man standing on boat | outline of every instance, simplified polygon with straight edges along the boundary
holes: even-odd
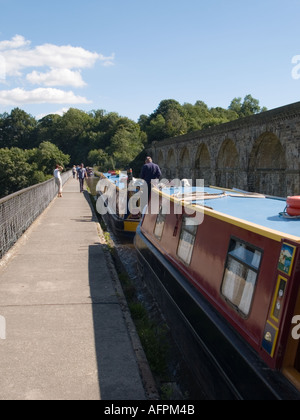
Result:
[[[142,179],[147,183],[148,189],[148,196],[150,199],[151,191],[151,184],[152,180],[159,180],[162,175],[161,171],[158,165],[153,163],[152,159],[151,157],[147,157],[145,164],[142,169],[140,177]]]

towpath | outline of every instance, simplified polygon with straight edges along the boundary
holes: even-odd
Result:
[[[116,284],[115,273],[109,262],[99,235],[99,226],[94,216],[86,193],[80,195],[78,181],[70,179],[65,186],[63,198],[54,200],[48,208],[37,220],[9,254],[8,258],[1,262],[0,273],[0,316],[2,331],[0,342],[0,400],[143,400],[147,399],[136,356]],[[5,324],[5,336],[3,330]]]

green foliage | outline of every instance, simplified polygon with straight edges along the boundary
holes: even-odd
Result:
[[[24,111],[18,108],[12,110],[11,114],[3,114],[0,118],[0,148],[7,147],[18,147],[24,149],[29,148],[31,144],[35,143],[36,145],[35,133],[37,122],[34,117],[31,116]]]
[[[58,147],[51,143],[46,141],[40,144],[38,148],[35,152],[33,156],[34,157],[34,161],[37,165],[39,171],[43,172],[45,174],[52,174],[54,168],[56,164],[58,164],[64,167],[69,164],[70,160],[70,156],[65,154],[57,148]]]
[[[115,112],[104,116],[102,121],[99,122],[98,127],[101,131],[95,143],[101,148],[91,150],[88,154],[87,159],[89,165],[97,165],[104,171],[112,169],[126,169],[132,160],[143,150],[147,140],[146,134],[142,132],[139,125],[127,118],[119,117]],[[102,130],[107,130],[106,132]]]
[[[142,127],[146,132],[148,136],[149,141],[157,140],[158,141],[167,138],[176,136],[187,133],[186,113],[183,107],[176,101],[172,99],[161,101],[157,109],[150,115],[148,119],[143,116],[142,115],[139,121]]]
[[[85,163],[90,166],[97,165],[103,171],[111,169],[125,169],[132,165],[140,166],[144,161],[144,148],[148,143],[182,135],[193,131],[207,128],[267,110],[259,106],[259,101],[248,94],[242,103],[242,98],[234,98],[227,110],[220,107],[210,108],[202,101],[197,101],[194,105],[187,103],[181,104],[174,99],[162,100],[156,110],[148,116],[142,114],[137,123],[114,112],[107,113],[103,110],[94,110],[89,113],[72,108],[62,116],[51,114],[38,121],[24,111],[18,108],[13,109],[10,114],[6,113],[0,115],[0,139],[1,161],[0,180],[4,181],[0,192],[1,196],[41,181],[50,176],[56,163],[66,166],[68,163],[75,164]],[[135,168],[135,172],[139,172],[140,168]]]
[[[33,178],[35,168],[32,167],[28,161],[29,156],[27,152],[21,149],[17,148],[12,148],[10,149],[6,148],[4,149],[0,149],[0,159],[1,163],[0,168],[0,197],[3,197],[24,188],[30,186]]]
[[[252,95],[247,95],[244,99],[243,104],[242,102],[242,98],[234,98],[231,103],[228,109],[233,111],[237,114],[239,118],[244,117],[250,116],[258,113],[266,111],[265,107],[261,108],[259,105],[259,101],[251,96]]]
[[[48,142],[44,142],[37,148],[29,150],[25,150],[18,148],[6,148],[0,149],[0,159],[1,163],[0,168],[0,198],[41,182],[43,182],[52,177],[53,170],[57,162],[64,165],[69,163],[69,156],[65,155],[54,145]]]
[[[171,99],[162,101],[154,112],[150,116],[141,115],[139,122],[141,128],[147,135],[149,142],[162,140],[167,138],[179,136],[190,132],[207,128],[232,121],[239,118],[255,114],[266,110],[266,108],[260,108],[258,100],[254,99],[251,95],[246,95],[243,104],[241,98],[235,98],[227,110],[220,107],[210,108],[202,101],[197,101],[194,105],[187,103],[181,105],[176,101]]]

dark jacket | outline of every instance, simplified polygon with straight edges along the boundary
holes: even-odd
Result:
[[[160,178],[162,174],[160,169],[159,166],[153,163],[148,163],[143,166],[140,177],[144,180],[145,180],[148,185],[152,184],[151,183],[151,180]]]

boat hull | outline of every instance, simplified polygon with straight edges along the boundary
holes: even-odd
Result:
[[[108,223],[110,227],[116,236],[124,236],[133,240],[136,233],[137,228],[139,224],[139,220],[135,221],[136,220],[127,220],[121,219],[115,215],[108,213],[106,215],[102,216],[102,217],[106,223]]]
[[[236,399],[241,400],[287,400],[300,399],[297,391],[280,372],[270,369],[250,346],[211,305],[204,297],[153,245],[143,234],[139,225],[136,233],[135,242],[141,274],[149,289],[157,301],[166,318],[174,338],[180,350],[187,362],[199,386],[199,394],[205,394],[205,399],[220,400]]]

